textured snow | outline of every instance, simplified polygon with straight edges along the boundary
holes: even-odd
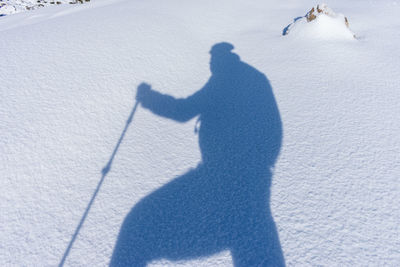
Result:
[[[285,264],[289,266],[397,266],[400,261],[400,183],[400,122],[398,115],[400,108],[400,67],[396,55],[400,54],[399,18],[400,5],[399,1],[332,1],[327,3],[333,10],[346,15],[359,39],[290,38],[280,34],[288,22],[315,4],[307,0],[285,1],[162,1],[158,0],[138,1],[103,0],[83,5],[63,5],[40,9],[0,18],[0,48],[2,52],[0,79],[0,252],[0,266],[53,266],[59,264],[111,157],[135,103],[136,88],[145,81],[158,93],[184,99],[202,89],[212,75],[210,68],[210,48],[223,41],[234,45],[233,53],[257,72],[264,74],[276,102],[282,126],[280,152],[273,168],[269,201],[271,221],[276,227]],[[132,209],[144,207],[144,218],[173,218],[173,203],[181,207],[194,200],[204,212],[196,214],[174,211],[186,222],[201,227],[208,226],[217,234],[225,233],[214,217],[207,217],[215,207],[211,201],[237,189],[233,183],[206,181],[203,176],[180,183],[179,177],[198,171],[203,153],[196,127],[206,127],[194,118],[184,123],[157,115],[140,105],[136,111],[95,200],[65,261],[65,266],[108,266],[115,250],[122,224]],[[169,254],[151,258],[150,266],[232,266],[235,251],[228,245],[211,244],[189,230],[168,242],[171,232],[156,229],[157,221],[150,221],[141,228],[159,235],[137,243],[160,252],[158,240],[166,242]],[[227,202],[227,210],[221,210],[223,220],[242,213],[248,203],[243,193],[252,193],[249,186],[236,196],[247,204],[233,207],[234,199]],[[214,237],[214,241],[237,242],[246,237],[232,235]],[[238,169],[250,170],[251,159],[243,159],[245,164],[236,164]],[[251,137],[251,127],[247,132],[239,127],[235,136]],[[206,244],[200,249],[189,246],[201,240]],[[174,244],[173,240],[183,240],[185,247]],[[230,122],[244,122],[240,116]],[[190,202],[176,203],[176,199]]]

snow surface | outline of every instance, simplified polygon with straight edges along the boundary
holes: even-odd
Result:
[[[162,1],[158,0],[140,1],[100,0],[83,5],[64,5],[50,7],[0,18],[0,46],[2,53],[0,80],[0,211],[0,266],[54,266],[60,263],[116,146],[134,105],[137,88],[144,81],[155,91],[178,98],[186,98],[201,89],[210,78],[210,49],[217,43],[228,42],[234,45],[234,53],[249,66],[248,73],[260,78],[257,88],[270,89],[269,104],[276,102],[278,112],[263,118],[257,110],[266,98],[242,94],[236,95],[227,90],[218,109],[233,123],[246,122],[249,114],[256,114],[255,121],[282,121],[282,139],[270,139],[270,133],[251,123],[280,153],[272,169],[272,184],[257,187],[252,179],[249,185],[235,179],[234,173],[264,171],[267,179],[257,181],[269,183],[267,168],[272,167],[273,160],[263,167],[249,158],[235,165],[219,161],[219,167],[232,182],[201,174],[201,133],[196,133],[195,128],[210,129],[195,117],[184,123],[176,115],[172,120],[156,114],[139,105],[114,158],[111,166],[71,249],[66,257],[65,266],[107,266],[121,241],[118,237],[124,219],[135,230],[142,230],[144,238],[132,244],[132,250],[138,243],[146,248],[149,266],[232,266],[237,251],[233,249],[235,243],[240,253],[236,259],[246,259],[244,254],[253,255],[244,265],[264,258],[258,252],[244,249],[258,247],[239,241],[274,240],[248,236],[264,233],[255,210],[266,205],[269,225],[266,235],[273,234],[275,224],[285,264],[289,266],[398,266],[400,262],[400,184],[400,119],[400,68],[399,1],[326,1],[332,9],[347,16],[358,40],[338,40],[289,38],[281,36],[282,30],[291,20],[314,6],[315,2],[306,0],[274,1]],[[239,218],[237,225],[243,225],[246,209],[256,231],[229,230],[229,218]],[[252,129],[235,124],[238,130],[235,134],[228,133],[228,138],[243,137],[251,145]],[[239,64],[225,64],[228,84],[236,79],[249,82],[245,76],[230,76],[228,71]],[[238,159],[228,154],[228,141],[219,141],[227,159]],[[270,188],[270,201],[260,202],[256,192],[268,193]],[[253,106],[228,105],[240,100],[255,101]],[[209,229],[215,236],[203,238],[199,229]],[[195,204],[202,212],[180,210]],[[278,252],[264,244],[263,248],[271,255]],[[275,133],[279,134],[279,124],[274,124]],[[178,222],[179,230],[169,222]],[[265,154],[252,148],[260,156]]]

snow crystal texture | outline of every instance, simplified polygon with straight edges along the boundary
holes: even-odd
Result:
[[[400,193],[400,122],[398,115],[400,108],[400,69],[396,55],[400,54],[399,20],[400,2],[391,0],[371,1],[333,1],[328,5],[335,11],[345,14],[358,38],[294,38],[282,35],[282,29],[293,19],[316,4],[307,0],[293,1],[178,1],[98,0],[82,5],[57,5],[0,18],[0,45],[3,67],[0,73],[0,266],[55,266],[63,262],[64,266],[119,266],[125,262],[155,266],[248,266],[267,264],[294,266],[396,266],[400,263],[399,213]],[[149,84],[140,95],[141,104],[134,110],[138,88],[143,83]],[[103,176],[103,181],[94,200],[90,202]],[[317,29],[309,29],[315,37]],[[89,208],[83,223],[78,225]],[[75,232],[76,238],[68,251]]]

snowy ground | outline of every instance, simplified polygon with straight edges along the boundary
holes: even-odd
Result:
[[[167,1],[155,0],[143,1],[100,0],[83,5],[63,5],[50,7],[0,18],[0,44],[2,64],[0,75],[0,211],[0,266],[54,266],[59,264],[108,162],[134,105],[137,85],[148,82],[154,90],[177,97],[187,97],[203,87],[210,77],[210,48],[221,41],[232,43],[241,60],[264,74],[269,80],[278,106],[283,128],[282,146],[273,173],[270,204],[285,262],[289,266],[398,266],[400,262],[400,185],[399,181],[400,167],[400,104],[399,26],[400,2],[391,0],[371,1],[326,1],[330,8],[347,16],[352,30],[359,39],[327,39],[299,34],[282,36],[283,29],[297,17],[305,15],[316,2],[303,0],[277,1]],[[114,251],[121,225],[129,211],[141,200],[156,190],[171,184],[175,178],[197,167],[201,159],[198,137],[194,132],[197,119],[182,123],[161,117],[139,106],[129,127],[93,205],[65,262],[65,266],[107,266]],[[232,266],[232,251],[226,249],[179,260],[155,259],[150,266]]]

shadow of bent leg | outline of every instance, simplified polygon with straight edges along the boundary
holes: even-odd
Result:
[[[208,251],[200,251],[204,249],[208,250],[210,245],[199,243],[212,239],[209,234],[205,234],[209,229],[213,230],[204,220],[207,216],[210,207],[204,199],[208,190],[203,184],[210,184],[204,181],[207,177],[197,168],[175,179],[144,198],[138,203],[133,208],[126,217],[121,228],[111,261],[110,266],[144,266],[151,261],[162,258],[176,260],[197,256],[200,254],[207,254]]]
[[[285,266],[283,255],[274,223],[272,222],[265,225],[264,223],[265,228],[257,227],[250,232],[241,233],[241,238],[237,239],[240,241],[233,246],[231,251],[235,267],[265,266],[281,267]]]
[[[139,267],[142,266],[146,266],[148,254],[146,251],[146,247],[141,245],[145,243],[143,239],[145,237],[144,233],[140,234],[141,227],[140,226],[140,222],[135,219],[136,215],[133,209],[125,219],[120,231],[117,243],[114,250],[109,267],[116,267],[135,266]]]

